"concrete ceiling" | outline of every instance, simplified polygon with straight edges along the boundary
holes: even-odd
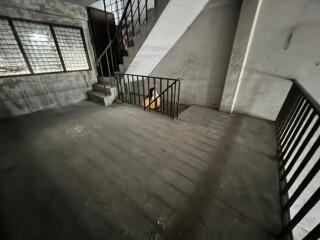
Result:
[[[98,1],[96,0],[61,0],[67,2],[68,2],[79,5],[86,7],[91,5],[93,3]]]

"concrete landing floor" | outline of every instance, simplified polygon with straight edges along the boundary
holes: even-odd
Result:
[[[39,112],[11,119],[0,120],[0,240],[85,240],[90,239],[113,240],[174,240],[275,239],[280,229],[280,208],[279,203],[277,165],[274,158],[276,149],[274,127],[271,123],[238,115],[230,115],[204,108],[193,106],[184,111],[178,120],[173,120],[160,114],[144,111],[133,106],[117,104],[107,108],[87,101],[71,106]]]

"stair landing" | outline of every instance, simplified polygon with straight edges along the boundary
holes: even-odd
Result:
[[[183,112],[176,121],[156,113],[144,111],[139,108],[122,104],[114,104],[106,109],[89,101],[71,106],[39,112],[7,120],[0,120],[0,141],[2,148],[0,155],[1,184],[0,199],[1,224],[0,239],[16,240],[21,239],[75,239],[146,240],[155,239],[194,240],[233,239],[242,240],[255,239],[264,240],[275,239],[281,227],[278,188],[278,174],[277,163],[274,158],[276,148],[274,127],[272,123],[239,115],[224,114],[210,109],[192,106]]]

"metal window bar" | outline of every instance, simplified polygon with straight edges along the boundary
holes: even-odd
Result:
[[[320,200],[320,186],[311,186],[316,188],[311,196],[291,219],[290,211],[297,200],[303,195],[304,191],[310,184],[320,170],[320,157],[316,155],[317,151],[320,147],[320,136],[315,134],[319,131],[320,123],[320,106],[306,90],[296,80],[292,80],[292,86],[280,111],[276,120],[279,166],[280,191],[280,195],[282,211],[283,229],[280,236],[284,239],[293,239],[293,231],[304,218]],[[314,240],[320,238],[319,224],[306,235],[304,239],[309,240]],[[302,172],[307,171],[306,167],[309,163],[312,164],[311,159],[315,159],[315,163],[303,178]],[[289,192],[295,183],[297,186],[289,197]],[[301,158],[301,162],[297,160]]]
[[[117,81],[117,85],[119,96],[119,98],[122,102],[132,104],[141,107],[145,110],[153,111],[168,115],[173,118],[177,118],[179,115],[179,107],[180,85],[180,79],[174,79],[158,77],[137,75],[131,74],[124,74],[116,72],[115,76]],[[154,88],[157,95],[150,96],[150,90]]]
[[[12,30],[12,36],[17,43],[18,44],[20,53],[16,53],[17,55],[23,57],[24,61],[21,61],[21,67],[18,67],[24,69],[26,64],[28,70],[12,73],[14,74],[8,74],[0,75],[1,78],[5,77],[16,76],[40,75],[47,74],[80,71],[86,71],[91,70],[89,56],[82,28],[68,25],[54,24],[43,22],[31,20],[22,19],[18,18],[4,17],[0,16],[0,20],[7,20],[11,29],[7,31]],[[52,38],[52,42],[54,46],[57,51],[58,60],[58,64],[62,64],[60,69],[53,69],[51,72],[50,66],[45,66],[46,62],[39,62],[40,66],[43,70],[39,71],[35,71],[35,70],[31,63],[31,59],[37,58],[37,49],[34,50],[37,44],[27,42],[27,38],[25,38],[23,43],[22,40],[17,29],[16,23],[19,23],[19,29],[23,31],[24,26],[28,26],[32,24],[38,26],[43,26],[48,29],[47,34],[51,34]],[[62,56],[63,52],[58,40],[57,35],[54,30],[54,27],[69,29],[80,31],[80,40],[77,42],[81,42],[86,58],[82,61],[86,61],[87,64],[85,68],[78,69],[76,70],[72,69],[70,70],[66,69],[64,60]],[[28,47],[33,49],[26,52],[27,46]],[[14,41],[11,38],[10,41]],[[14,49],[15,52],[18,49]],[[78,59],[74,59],[75,62]],[[17,68],[16,64],[14,68]]]

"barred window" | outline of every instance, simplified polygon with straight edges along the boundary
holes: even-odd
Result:
[[[85,50],[84,45],[81,34],[80,29],[71,28],[63,27],[56,27],[55,25],[54,29],[61,52],[66,69],[67,70],[83,70],[89,68],[88,64]]]
[[[77,27],[63,26],[51,24],[28,21],[18,19],[0,18],[0,77],[15,75],[49,73],[86,70],[90,70],[90,66],[82,29]]]
[[[36,23],[21,21],[14,21],[14,25],[16,29],[22,44],[30,63],[34,73],[58,72],[63,71],[62,65],[55,44],[50,28],[48,25]]]
[[[0,19],[0,76],[17,75],[25,74],[29,74],[30,72],[24,58],[18,45],[8,20],[6,19]]]

